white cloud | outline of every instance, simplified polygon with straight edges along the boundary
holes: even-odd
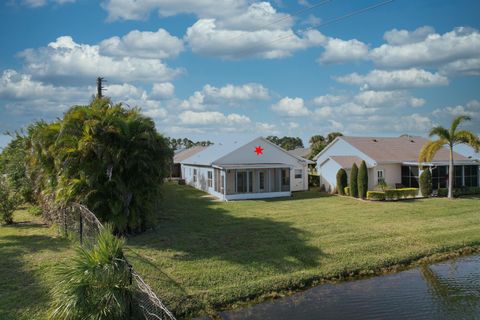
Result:
[[[388,70],[374,70],[365,75],[354,73],[348,75],[334,78],[338,81],[343,83],[359,85],[364,89],[399,89],[408,88],[427,87],[447,85],[449,80],[444,76],[437,73],[432,73],[421,69],[411,68],[412,69],[387,71]]]
[[[354,98],[356,102],[367,106],[374,107],[401,107],[403,106],[420,107],[424,105],[426,101],[424,99],[412,97],[407,92],[402,90],[386,91],[380,91],[366,90],[368,91],[363,91],[356,95]]]
[[[420,32],[417,30],[412,33],[406,31],[387,33],[387,39],[394,42],[385,44],[371,51],[370,56],[374,63],[380,66],[392,68],[406,68],[420,66],[432,66],[445,64],[460,60],[480,57],[480,34],[477,29],[463,27],[459,27],[442,35],[435,33],[431,33],[432,30],[426,29]],[[418,41],[413,41],[412,39],[419,40],[422,36],[426,36],[424,40]]]
[[[446,64],[440,67],[440,72],[443,74],[457,74],[477,76],[480,75],[480,56],[479,58],[463,59],[454,61]]]
[[[306,107],[302,98],[293,98],[285,97],[276,103],[277,104],[272,105],[272,110],[276,112],[281,115],[295,117],[305,116],[309,114],[309,110]]]
[[[259,131],[272,134],[278,133],[276,125],[274,124],[262,122],[257,122],[255,128]]]
[[[346,102],[347,96],[331,95],[328,94],[326,95],[316,97],[313,99],[313,103],[318,106],[328,106],[334,104],[338,104],[344,102]]]
[[[44,6],[48,4],[56,4],[61,5],[69,3],[73,3],[77,0],[10,0],[7,4],[18,5],[16,4],[21,5],[32,8],[36,8]]]
[[[269,59],[282,58],[290,55],[295,51],[319,45],[325,41],[325,36],[316,30],[309,30],[304,32],[301,37],[296,34],[290,29],[284,30],[278,29],[274,30],[264,29],[254,31],[232,30],[218,27],[215,19],[200,19],[195,24],[188,28],[186,33],[185,38],[194,53],[209,56],[214,56],[229,59],[239,59],[249,57],[257,57]]]
[[[53,80],[58,79],[67,79],[73,82],[80,82],[91,81],[100,75],[111,81],[158,81],[169,80],[180,74],[182,70],[176,69],[170,69],[158,59],[145,59],[133,57],[115,57],[105,56],[100,54],[99,45],[78,44],[69,36],[58,37],[55,42],[51,42],[48,46],[37,49],[27,49],[19,55],[24,58],[26,63],[26,70],[36,78]]]
[[[366,59],[368,58],[369,49],[367,45],[355,39],[349,40],[345,40],[334,38],[329,38],[327,42],[324,45],[325,50],[322,54],[318,60],[318,62],[323,63],[340,63],[350,61]]]
[[[288,129],[292,130],[295,129],[299,128],[300,126],[300,124],[296,122],[289,122],[287,125]]]
[[[133,30],[121,38],[116,36],[101,41],[99,45],[99,53],[103,55],[125,57],[134,57],[152,59],[162,59],[176,57],[183,49],[183,40],[171,35],[165,30],[160,28],[155,32]]]
[[[206,107],[203,105],[205,97],[204,94],[199,91],[195,91],[194,94],[187,99],[182,101],[180,105],[180,108],[185,109],[202,110]]]
[[[209,126],[209,129],[213,129],[219,127],[225,131],[229,131],[242,130],[251,122],[250,118],[246,116],[233,113],[231,114],[225,115],[221,112],[213,111],[196,112],[192,111],[183,111],[179,116],[180,124],[184,125],[199,126]]]
[[[150,95],[155,98],[164,99],[170,98],[174,96],[175,88],[173,84],[169,82],[165,82],[163,83],[153,83],[151,93]]]
[[[231,17],[239,14],[247,8],[247,0],[184,0],[180,1],[172,0],[138,0],[134,1],[128,0],[102,0],[102,6],[108,13],[108,20],[115,20],[121,19],[126,20],[141,20],[147,18],[151,11],[157,11],[159,16],[170,16],[183,13],[194,14],[199,17]]]
[[[205,95],[214,99],[242,100],[249,100],[256,99],[263,100],[269,98],[268,88],[267,90],[263,85],[255,83],[246,84],[237,86],[230,84],[220,88],[215,87],[208,84],[204,86],[203,91]]]
[[[425,40],[429,35],[435,32],[434,28],[429,26],[422,26],[411,32],[407,30],[399,30],[395,29],[385,32],[384,39],[391,45],[402,45],[420,42]]]
[[[307,25],[314,27],[316,27],[320,25],[322,21],[321,19],[312,14],[309,14],[307,18],[303,20],[302,19],[302,24]]]

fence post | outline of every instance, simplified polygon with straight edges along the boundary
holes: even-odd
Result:
[[[81,213],[79,215],[79,231],[80,243],[83,247],[83,221]]]

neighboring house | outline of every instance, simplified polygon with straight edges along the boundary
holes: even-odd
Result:
[[[297,148],[295,149],[286,151],[289,153],[295,156],[300,157],[305,159],[309,159],[308,158],[310,154],[311,150],[310,148]]]
[[[449,149],[445,148],[439,150],[433,160],[428,163],[418,163],[419,153],[423,146],[428,140],[424,138],[407,136],[397,137],[356,137],[342,136],[337,138],[318,154],[314,159],[317,163],[317,170],[320,177],[320,185],[324,185],[327,191],[332,191],[336,186],[336,174],[340,168],[344,168],[349,176],[351,167],[355,162],[358,167],[363,159],[366,163],[368,170],[369,189],[373,189],[382,179],[390,186],[419,187],[418,179],[421,172],[421,167],[429,167],[432,172],[432,183],[434,189],[447,187],[448,181]],[[467,186],[480,186],[480,176],[478,162],[454,152],[455,176],[454,182],[456,187]]]
[[[308,190],[308,182],[307,166],[311,161],[290,154],[280,147],[263,138],[259,137],[245,144],[235,142],[230,144],[218,144],[210,146],[198,153],[182,161],[181,166],[182,176],[188,184],[207,192],[223,200],[232,200],[279,197],[291,196],[291,191]]]
[[[171,177],[181,177],[181,167],[180,162],[190,157],[203,150],[208,147],[202,146],[192,146],[194,147],[184,149],[176,150],[174,154],[173,161],[171,169]]]

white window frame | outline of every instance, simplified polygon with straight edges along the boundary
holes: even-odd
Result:
[[[384,181],[385,183],[385,173],[383,169],[380,169],[376,171],[377,182]]]
[[[303,170],[301,169],[294,169],[294,178],[297,179],[302,179],[303,175]]]
[[[197,182],[197,178],[198,170],[194,168],[193,171],[193,182],[195,183]]]
[[[207,171],[207,181],[208,187],[212,188],[213,186],[213,171],[209,171],[211,170]]]

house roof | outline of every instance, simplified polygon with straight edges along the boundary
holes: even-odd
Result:
[[[194,146],[192,147],[187,149],[179,150],[174,154],[173,163],[179,163],[184,160],[202,151],[208,147],[202,146]]]
[[[378,163],[399,162],[417,162],[418,160],[419,154],[424,144],[430,140],[420,137],[405,136],[399,137],[361,137],[343,136],[337,138],[342,139],[374,160]],[[432,161],[435,162],[449,161],[449,150],[445,147],[438,151]],[[454,152],[454,156],[455,160],[469,161],[470,159],[458,153]]]
[[[212,145],[195,154],[187,159],[180,162],[184,164],[206,166],[210,166],[215,163],[220,159],[226,156],[249,143],[259,139],[263,140],[264,143],[271,145],[280,150],[286,154],[291,156],[301,161],[309,163],[314,163],[309,160],[290,154],[285,150],[262,137],[261,137],[248,141],[235,141],[231,143],[225,144],[220,143]]]
[[[350,169],[353,165],[355,163],[358,165],[356,166],[360,166],[362,159],[356,156],[330,156],[329,158],[333,160],[339,164],[342,168],[346,169]]]
[[[295,156],[304,158],[306,159],[310,155],[311,149],[309,148],[297,148],[295,149],[286,151],[289,153]]]

